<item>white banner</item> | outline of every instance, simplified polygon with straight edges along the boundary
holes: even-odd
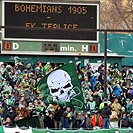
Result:
[[[4,133],[17,133],[15,132],[24,133],[32,133],[32,129],[31,128],[26,130],[23,130],[18,127],[14,128],[11,128],[3,127],[4,131]]]

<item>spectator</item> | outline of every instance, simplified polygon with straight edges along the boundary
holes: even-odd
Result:
[[[114,93],[117,98],[121,95],[120,94],[122,91],[119,85],[120,84],[117,84],[112,88]]]
[[[115,100],[113,104],[111,106],[112,110],[117,112],[118,117],[120,114],[121,108],[122,108],[120,104],[121,103],[119,103],[117,98],[115,98]]]
[[[91,81],[91,89],[94,91],[96,88],[95,87],[97,83],[99,83],[98,79],[99,75],[100,74],[96,73],[92,76]]]
[[[110,84],[110,82],[106,82],[107,89],[106,87],[107,98],[110,100],[111,98],[111,96],[113,92],[113,90]]]
[[[128,100],[127,98],[128,103],[127,101],[126,107],[127,113],[130,113],[133,109],[133,100]]]
[[[89,119],[88,113],[84,113],[82,117],[81,116],[81,121],[79,127],[79,128],[83,127],[81,128],[87,129],[91,128],[90,117]]]
[[[64,119],[66,122],[66,127],[64,125],[64,129],[65,128],[67,127],[67,128],[71,129],[72,127],[73,113],[70,107],[67,107],[65,112],[64,113]],[[66,121],[66,119],[67,119],[67,120]]]
[[[4,103],[0,102],[0,115],[3,119],[5,112],[6,114],[6,111],[2,104]]]
[[[89,76],[85,76],[84,81],[82,81],[81,85],[83,86],[84,85],[86,89],[88,89],[89,91],[90,87],[90,83],[88,77]]]
[[[123,67],[121,71],[123,79],[124,80],[126,78],[127,74],[127,68],[125,66],[124,69]]]
[[[91,95],[89,102],[88,100],[87,105],[87,110],[90,111],[91,115],[90,113],[91,116],[93,112],[95,112],[96,107],[96,103]]]
[[[76,70],[79,75],[81,72],[81,65],[80,67],[81,62],[79,61],[77,62],[76,63]]]
[[[33,69],[30,63],[29,62],[26,66],[26,69],[28,74],[32,72],[30,71],[33,71]]]
[[[119,63],[116,62],[116,64],[115,62],[112,69],[116,72],[117,71],[119,71]]]
[[[87,72],[85,73],[87,74],[86,77],[87,75],[91,83],[91,78],[93,77],[94,73],[94,72],[91,66],[90,66],[88,70],[83,73]]]
[[[92,65],[88,62],[86,66],[85,70],[89,70],[91,66]]]
[[[69,116],[67,112],[64,112],[63,115],[61,122],[62,122],[62,128],[69,129],[70,127],[70,123],[68,117],[70,117],[70,114]]]
[[[131,101],[133,98],[133,91],[130,85],[131,84],[126,84],[125,92],[126,90],[125,94],[126,92],[126,98],[129,98]]]
[[[86,113],[84,114],[85,118],[85,129],[91,129],[90,114],[88,113]]]
[[[61,129],[61,119],[62,115],[63,111],[62,113],[62,108],[59,106],[58,106],[55,111],[54,114],[54,123],[55,129]]]
[[[112,111],[110,117],[110,124],[111,128],[118,128],[118,123],[119,119],[116,111]]]
[[[8,117],[9,117],[12,123],[13,123],[15,119],[15,115],[16,115],[13,109],[11,108],[13,107],[9,107],[7,112],[6,113],[4,117],[5,122],[6,121]]]
[[[126,113],[123,113],[122,117],[123,118],[119,119],[118,126],[121,128],[126,128],[130,127],[130,121]]]
[[[79,113],[75,110],[74,109],[73,118],[73,128],[75,128],[76,129],[80,127],[82,116],[83,118],[83,112]]]
[[[10,118],[8,116],[5,121],[3,123],[4,126],[7,127],[13,127],[14,126]]]
[[[103,99],[99,106],[99,109],[102,109],[104,107],[104,103],[108,102],[106,100],[106,99],[107,98]]]
[[[118,96],[118,101],[122,107],[124,107],[126,103],[126,99],[123,93],[121,91],[119,98]]]
[[[102,63],[98,68],[98,72],[101,74],[105,73],[104,72],[104,62],[102,62]]]
[[[101,113],[103,121],[102,124],[102,128],[109,129],[110,124],[110,120],[111,110],[109,106],[108,107],[107,103],[104,103],[104,107],[101,109]]]
[[[44,119],[44,127],[47,128],[54,129],[55,128],[54,125],[54,120],[52,112],[50,112],[50,111],[46,113]]]
[[[95,90],[92,96],[93,96],[93,100],[97,103],[96,104],[97,109],[100,105],[101,101],[100,95],[99,97],[98,92],[99,91]]]
[[[23,105],[25,108],[27,105],[26,101],[25,103],[24,95],[22,95],[20,101],[19,100],[19,105]]]
[[[133,130],[133,110],[130,114],[130,120],[129,118],[130,122],[130,125]]]
[[[95,111],[95,112],[92,116],[90,120],[90,121],[94,130],[95,129],[98,127],[99,128],[103,127],[102,126],[102,116],[97,112],[99,111]]]

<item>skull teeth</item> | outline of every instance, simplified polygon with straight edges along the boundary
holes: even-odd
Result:
[[[69,95],[67,94],[62,94],[62,96],[61,94],[59,98],[58,96],[59,101],[62,102],[69,101]]]

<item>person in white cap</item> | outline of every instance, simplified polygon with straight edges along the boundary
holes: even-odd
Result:
[[[4,62],[0,62],[0,73],[3,75],[6,70],[5,65],[4,67]]]
[[[78,74],[81,73],[81,68],[80,67],[81,61],[77,61],[76,64],[76,70]]]

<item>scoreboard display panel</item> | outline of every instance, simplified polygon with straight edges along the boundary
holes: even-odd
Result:
[[[3,24],[5,27],[3,33],[3,38],[13,40],[13,39],[20,40],[24,39],[26,40],[31,39],[47,41],[63,41],[70,42],[68,41],[81,42],[98,42],[99,40],[99,34],[96,30],[92,32],[92,31],[86,29],[99,29],[99,4],[95,3],[96,4],[82,3],[83,4],[77,3],[56,3],[50,2],[52,3],[36,2],[24,2],[20,1],[18,2],[4,1],[2,2],[3,6]]]

